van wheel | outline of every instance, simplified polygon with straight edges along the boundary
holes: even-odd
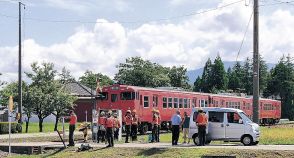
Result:
[[[244,146],[249,146],[253,144],[253,140],[251,136],[250,135],[246,135],[242,137],[241,141]]]
[[[256,145],[260,142],[258,141],[254,142],[253,141],[252,145]]]
[[[195,136],[193,139],[194,144],[197,146],[200,144],[198,137],[199,136]]]

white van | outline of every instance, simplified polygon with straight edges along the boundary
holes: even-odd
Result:
[[[260,133],[258,124],[252,122],[242,110],[230,108],[211,108],[202,108],[206,114],[208,118],[208,128],[206,128],[206,144],[209,144],[213,140],[222,140],[228,142],[228,141],[233,142],[242,142],[245,146],[254,145],[258,145]],[[193,108],[190,118],[189,133],[189,138],[193,138],[195,145],[199,145],[198,134],[198,129],[195,121],[197,117],[199,108]]]

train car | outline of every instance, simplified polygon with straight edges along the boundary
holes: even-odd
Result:
[[[160,112],[162,123],[162,128],[168,128],[170,125],[170,120],[175,111],[179,110],[183,116],[185,110],[189,115],[193,107],[224,107],[240,109],[244,111],[252,119],[253,111],[252,102],[252,98],[224,95],[211,94],[207,93],[189,92],[171,88],[167,89],[150,88],[115,84],[107,87],[104,87],[100,93],[105,97],[97,101],[97,108],[104,109],[117,109],[122,110],[123,117],[125,115],[127,110],[136,110],[139,116],[142,123],[139,130],[144,133],[151,128],[152,114],[152,109],[158,109]],[[263,122],[271,120],[274,122],[280,118],[280,102],[275,100],[261,99],[260,102],[261,107],[260,110],[260,117]],[[267,106],[272,105],[270,110]]]

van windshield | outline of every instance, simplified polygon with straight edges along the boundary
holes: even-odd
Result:
[[[239,114],[243,120],[244,121],[249,123],[253,123],[252,122],[249,118],[244,112],[240,112]]]

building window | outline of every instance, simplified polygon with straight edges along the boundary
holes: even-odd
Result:
[[[148,96],[144,96],[144,107],[149,107],[149,97]]]
[[[165,97],[163,97],[163,108],[167,108],[167,98]]]
[[[174,98],[174,108],[178,108],[178,98]]]
[[[168,107],[171,108],[172,108],[173,105],[172,98],[168,98]]]
[[[118,99],[117,94],[111,94],[111,102],[115,102],[119,100]]]

